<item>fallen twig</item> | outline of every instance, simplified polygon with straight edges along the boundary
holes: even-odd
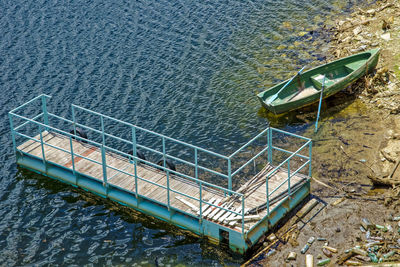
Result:
[[[372,170],[371,166],[368,165],[364,162],[360,161],[356,159],[355,159],[347,154],[342,146],[340,146],[340,147],[343,152],[348,158],[349,159],[362,164],[369,168],[373,174],[374,173],[375,173],[373,169]]]
[[[376,20],[375,17],[374,19],[370,19],[359,22],[360,23],[353,24],[349,26],[342,29],[338,29],[338,31],[343,32],[348,30],[357,26],[364,25],[365,25],[371,22]]]
[[[326,187],[335,191],[339,192],[341,191],[328,185],[319,180],[314,177],[311,177],[311,179],[312,179],[316,182]]]
[[[400,159],[399,158],[396,162],[396,163],[391,173],[388,178],[392,178],[394,174],[400,163]]]

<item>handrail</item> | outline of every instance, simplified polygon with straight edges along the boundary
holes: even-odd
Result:
[[[42,123],[22,116],[14,113],[12,115],[17,117],[21,119],[27,120],[33,123],[44,127],[61,133],[65,135],[74,137],[86,142],[99,145],[101,146],[101,144],[97,142],[87,139],[81,137],[77,135],[74,135],[65,131],[59,129]]]
[[[249,164],[257,158],[266,151],[269,147],[267,146],[263,149],[252,158],[244,164],[234,172],[233,171],[232,177],[240,171]]]
[[[295,156],[296,156],[298,152],[299,152],[307,146],[308,146],[308,144],[312,141],[310,140],[308,141],[291,155],[282,162],[276,167],[267,174],[267,177],[273,176],[271,175],[273,174],[289,160]]]
[[[292,133],[286,132],[282,130],[275,128],[273,128],[271,127],[272,130],[275,131],[279,132],[283,134],[299,138],[300,139],[306,140],[307,141],[311,141],[311,139],[306,137],[302,136]]]
[[[44,94],[42,94],[38,96],[17,107],[10,111],[9,113],[13,113],[11,114],[16,115],[18,114],[15,114],[15,112],[23,107],[28,106],[26,105],[30,104],[35,101],[42,98],[43,96],[49,98],[51,98],[51,96]]]
[[[229,156],[231,158],[235,156],[237,154],[242,150],[252,143],[254,141],[264,134],[264,133],[268,131],[270,127],[268,127],[254,137],[244,145],[234,152]]]
[[[284,152],[288,154],[293,154],[294,152],[289,151],[278,147],[272,146],[271,147],[271,148],[281,152]],[[301,158],[306,159],[308,160],[309,158],[310,157],[306,156],[300,154],[295,155]]]
[[[178,140],[167,136],[162,134],[157,133],[153,131],[125,122],[97,112],[72,104],[72,106],[73,106],[77,108],[88,112],[93,114],[98,115],[111,120],[124,124],[127,126],[133,127],[135,128],[154,135],[159,137],[166,138],[166,139],[189,147],[198,149],[199,150],[224,159],[228,159],[229,157],[197,146]]]
[[[237,192],[206,182],[186,175],[155,164],[149,161],[143,160],[136,157],[139,160],[145,162],[145,163],[154,167],[169,171],[176,174],[181,175],[186,178],[188,178],[196,182],[199,182],[212,187],[217,188],[221,190],[231,194],[235,194],[239,196],[241,196],[241,194]],[[56,131],[58,131],[68,136],[69,136],[80,139],[83,141],[95,144],[99,146],[101,148],[102,144],[77,136],[74,135],[54,127],[50,126],[44,124],[22,116],[17,114],[12,114],[15,116],[19,117],[19,118],[27,120],[35,124],[52,129]],[[121,151],[117,150],[116,151],[129,157],[135,157],[132,155],[130,155]],[[25,135],[16,131],[14,132],[16,133],[30,139],[35,139],[33,138]],[[112,148],[107,146],[103,146],[108,150],[116,150]],[[61,148],[58,149],[65,151],[64,152],[70,153],[68,151]],[[87,159],[89,159],[82,156],[78,156]],[[36,141],[40,142],[40,139]],[[48,144],[46,145],[53,146],[49,144]],[[101,164],[102,163],[96,162],[97,163]]]
[[[43,140],[43,144],[44,144],[51,147],[69,154],[71,154],[71,152],[62,148],[51,144],[44,141]],[[40,143],[42,143],[42,141],[29,136],[21,133],[19,132],[14,132],[18,135],[34,141]],[[75,156],[85,159],[97,164],[101,165],[102,163],[98,161],[91,159],[77,153],[74,153]]]
[[[290,174],[290,178],[294,176],[302,169],[312,161],[309,160],[307,161],[297,169],[297,170]]]
[[[139,161],[145,163],[150,166],[167,171],[167,170],[172,173],[183,177],[192,180],[193,182],[205,184],[206,185],[224,191],[228,192],[226,193],[236,194],[240,196],[241,194],[226,188],[221,187],[217,185],[211,184],[205,181],[192,177],[176,171],[174,171],[163,166],[158,165],[152,162],[145,160],[139,158],[121,151],[115,149],[107,146],[105,146],[106,149],[122,155],[127,157],[128,158],[135,158]]]
[[[227,159],[231,158],[237,154],[249,145],[258,138],[264,134],[270,129],[287,135],[297,137],[307,141],[307,143],[302,146],[300,150],[303,149],[310,139],[291,133],[286,132],[275,128],[269,127],[265,129],[254,137],[248,142],[240,148],[233,153],[228,157],[187,143],[143,128],[111,117],[76,105],[72,104],[76,108],[99,116],[102,118],[106,118],[125,125],[132,127],[165,139],[173,141],[180,144],[186,145],[190,147],[222,158]],[[140,148],[142,148],[154,153],[165,156],[172,159],[176,160],[194,167],[196,167],[196,164],[192,163],[176,157],[167,154],[163,154],[163,152],[156,150],[140,144],[135,144]],[[133,145],[133,142],[124,139],[101,131],[80,123],[76,123],[77,126],[86,128],[99,134],[104,134],[104,135],[126,143]],[[242,165],[234,172],[230,176],[232,177],[249,164],[261,155],[268,147],[267,148]],[[223,174],[202,166],[198,164],[197,166],[198,168],[222,177],[230,179],[228,175]],[[270,146],[274,149],[284,152],[292,154],[291,157],[295,155],[304,159],[308,159],[308,157],[297,153],[299,150],[295,152],[288,151],[281,148]],[[52,116],[70,123],[74,122],[51,113],[48,114]],[[283,162],[284,164],[288,159]]]
[[[18,126],[14,127],[14,130],[18,130],[24,126],[30,123],[28,120],[27,122],[25,122]],[[36,121],[36,119],[42,116],[43,116],[44,113],[41,113],[36,116],[31,119]]]
[[[184,160],[162,152],[143,145],[137,144],[136,143],[137,147],[145,149],[149,151],[160,155],[164,155],[167,157],[195,167],[196,165],[190,162]],[[226,175],[202,166],[201,165],[197,165],[199,169],[201,169],[219,176],[226,178],[228,178],[228,176]],[[105,136],[113,138],[122,142],[124,142],[128,144],[133,145],[133,141],[126,140],[117,136],[111,135],[113,134],[104,133]],[[79,123],[76,123],[77,126],[88,129],[95,132],[102,135],[102,131],[100,131],[89,126],[84,125]],[[73,123],[73,121],[66,119],[51,113],[47,114],[51,116],[70,123]]]

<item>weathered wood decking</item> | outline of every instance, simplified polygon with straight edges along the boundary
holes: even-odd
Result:
[[[71,154],[44,144],[44,150],[45,160],[65,167],[80,173],[98,180],[103,181],[103,170],[101,149],[92,145],[72,140],[73,150],[75,157],[73,162]],[[162,170],[143,164],[136,165],[137,176],[165,187],[161,187],[139,179],[137,183],[137,194],[163,204],[168,205],[167,174]],[[170,191],[170,206],[194,216],[199,216],[199,202],[179,194],[175,192],[183,193],[194,198],[200,198],[200,188],[198,184],[188,179],[170,174],[169,179],[169,188],[177,192]],[[135,169],[133,162],[127,158],[115,153],[107,152],[106,157],[107,165],[124,171],[133,175],[131,176],[108,167],[106,173],[108,183],[135,194],[136,188],[134,175]],[[208,205],[204,203],[202,209],[203,218],[220,224],[240,232],[241,228],[241,220],[238,220],[234,214]],[[242,208],[240,200],[232,202],[226,202],[226,196],[220,191],[203,185],[202,190],[202,200],[240,213]],[[258,207],[266,202],[266,185],[265,176],[260,179],[261,183],[255,191],[245,196],[245,211]],[[70,139],[66,136],[44,131],[42,137],[44,142],[61,148],[70,152]],[[16,148],[23,152],[43,159],[41,143],[29,140]],[[269,192],[271,192],[287,179],[287,171],[281,170],[268,180]],[[267,210],[263,209],[252,221],[245,221],[245,230],[249,229],[267,214]],[[287,191],[288,186],[286,182],[269,198],[271,199]],[[296,175],[291,178],[291,186],[306,180],[304,176]],[[95,160],[100,163],[95,163],[80,157],[76,154]],[[270,205],[270,210],[279,205],[280,201]],[[34,138],[40,141],[40,134]]]

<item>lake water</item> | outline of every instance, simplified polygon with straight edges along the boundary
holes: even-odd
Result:
[[[305,64],[316,64],[324,60],[328,45],[329,36],[321,26],[339,14],[347,11],[359,1],[338,0],[289,1],[285,0],[222,1],[160,0],[136,1],[117,0],[113,1],[87,0],[54,1],[45,0],[11,1],[3,0],[0,4],[0,138],[1,142],[0,199],[0,265],[7,266],[33,265],[157,265],[162,266],[239,264],[242,259],[167,224],[69,186],[18,168],[12,148],[7,112],[42,92],[51,95],[51,112],[69,117],[71,102],[224,154],[231,152],[268,125],[254,93],[288,77]],[[279,127],[300,134],[306,126],[302,123],[285,123]]]

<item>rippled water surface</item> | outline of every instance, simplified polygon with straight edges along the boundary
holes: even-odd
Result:
[[[253,93],[288,77],[304,64],[323,60],[328,38],[321,26],[335,15],[348,10],[356,1],[338,0],[289,1],[285,0],[254,0],[198,1],[162,0],[134,1],[118,0],[112,1],[90,0],[51,1],[41,0],[36,1],[2,0],[0,4],[0,138],[1,142],[0,201],[0,264],[5,266],[58,264],[63,265],[119,265],[200,265],[239,264],[241,259],[169,225],[85,192],[18,168],[13,153],[7,114],[9,110],[41,93],[52,95],[50,111],[69,117],[69,104],[74,103],[222,153],[230,153],[268,124]],[[300,131],[303,125],[297,124],[282,126],[292,131]]]

